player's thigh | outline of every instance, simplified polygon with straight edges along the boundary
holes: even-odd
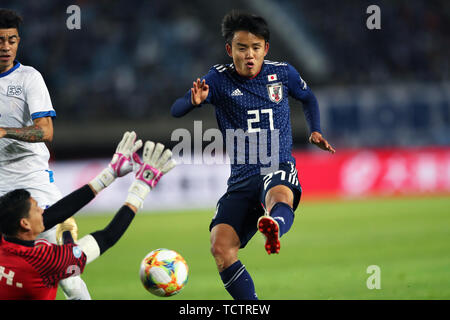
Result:
[[[278,202],[284,202],[290,205],[295,210],[297,208],[301,198],[302,189],[298,179],[297,171],[292,163],[282,163],[277,171],[271,173],[263,177],[263,181],[261,189],[260,200],[268,211],[270,211],[273,205]]]
[[[250,190],[240,190],[238,191],[228,192],[218,201],[216,213],[211,222],[210,227],[211,233],[215,227],[221,224],[227,225],[229,227],[220,227],[219,230],[225,228],[231,231],[232,229],[239,239],[238,248],[243,248],[257,231],[257,220],[260,214],[256,213],[255,207],[258,203],[258,197],[252,197]],[[211,239],[218,243],[217,241],[221,240],[223,232],[218,233],[218,237],[215,235]],[[233,246],[237,244],[234,237],[230,242]]]

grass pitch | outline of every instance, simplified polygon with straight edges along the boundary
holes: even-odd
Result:
[[[382,198],[348,201],[303,202],[297,210],[292,230],[282,238],[280,254],[268,256],[264,250],[262,237],[258,232],[245,249],[241,250],[239,257],[253,278],[259,298],[266,299],[450,299],[450,197],[424,197],[420,198]],[[214,210],[185,210],[180,212],[138,213],[131,226],[117,244],[95,261],[87,266],[82,277],[87,284],[93,299],[144,299],[148,300],[167,299],[192,299],[196,300],[231,299],[224,288],[209,250],[209,226]],[[180,294],[168,298],[160,298],[152,295],[143,288],[138,276],[140,260],[150,251],[161,247],[175,250],[185,257],[190,269],[188,283]],[[93,216],[81,213],[76,216],[81,235],[106,227],[114,213]],[[366,272],[372,264],[380,267],[380,289],[367,289],[366,281],[371,275]],[[60,289],[56,299],[65,299]]]

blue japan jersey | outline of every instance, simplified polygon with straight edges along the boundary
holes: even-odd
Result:
[[[278,164],[288,162],[296,163],[291,153],[292,145],[292,137],[288,96],[295,98],[303,103],[303,110],[311,133],[315,131],[320,132],[320,117],[317,100],[312,92],[295,68],[285,62],[276,62],[265,60],[259,73],[253,78],[242,77],[237,73],[233,64],[216,65],[211,68],[207,75],[202,78],[209,86],[209,93],[207,98],[202,104],[214,104],[218,126],[221,131],[231,163],[231,175],[228,181],[230,185],[257,174],[265,174],[277,170]],[[173,117],[181,117],[196,107],[191,104],[190,90],[185,96],[176,100],[171,109]]]
[[[291,162],[295,164],[295,160],[291,153],[292,147],[292,136],[288,95],[303,101],[311,92],[296,70],[286,63],[265,60],[259,73],[253,78],[242,77],[235,70],[233,64],[213,66],[204,78],[210,88],[209,95],[204,103],[214,104],[218,125],[224,138],[231,164],[231,175],[228,181],[229,185],[263,172],[261,169],[269,167],[274,168],[280,163]],[[311,128],[311,131],[320,131],[320,128]],[[245,138],[245,150],[243,147]]]

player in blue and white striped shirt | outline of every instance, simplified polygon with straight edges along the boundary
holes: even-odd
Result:
[[[226,149],[231,161],[231,173],[226,194],[218,201],[217,211],[210,225],[211,237],[211,249],[225,287],[234,299],[257,299],[253,282],[245,267],[238,258],[238,250],[244,247],[258,229],[266,238],[265,250],[269,253],[278,253],[280,249],[279,238],[289,230],[294,220],[294,212],[299,203],[302,192],[295,167],[295,160],[292,154],[292,137],[288,96],[295,98],[303,103],[304,112],[311,132],[310,142],[332,153],[336,152],[323,137],[321,133],[318,103],[313,93],[294,67],[284,62],[276,62],[265,60],[269,47],[270,34],[266,21],[261,17],[233,11],[224,17],[221,30],[226,41],[226,51],[233,60],[232,64],[216,65],[201,79],[197,79],[185,96],[175,101],[171,110],[173,116],[179,117],[204,104],[214,104],[219,128],[223,135],[224,140],[230,139],[230,133],[245,132],[245,149],[239,148],[239,143],[233,140],[233,150]],[[257,157],[268,152],[269,162]],[[239,135],[234,134],[233,139]]]

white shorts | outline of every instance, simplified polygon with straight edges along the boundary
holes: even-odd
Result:
[[[37,187],[29,187],[25,189],[30,192],[32,198],[37,201],[39,207],[45,209],[52,205],[62,198],[62,194],[58,188],[54,183],[50,183]]]

